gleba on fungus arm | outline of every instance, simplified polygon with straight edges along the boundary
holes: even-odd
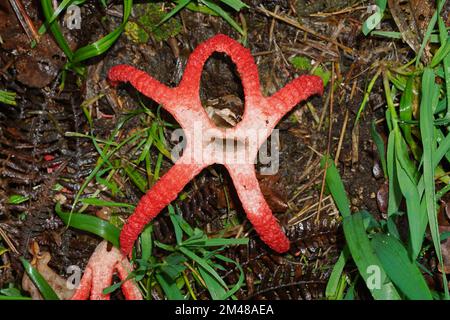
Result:
[[[269,136],[280,119],[301,101],[313,95],[323,93],[323,84],[320,77],[308,75],[300,76],[270,97],[264,97],[261,92],[257,67],[249,50],[225,35],[216,35],[198,46],[191,54],[179,86],[174,88],[167,87],[146,73],[128,65],[120,65],[112,67],[109,72],[108,77],[112,84],[116,85],[120,82],[129,82],[139,91],[163,106],[177,120],[184,132],[187,140],[183,155],[165,175],[142,197],[135,210],[124,226],[120,236],[121,250],[126,254],[130,253],[134,243],[144,227],[148,223],[164,208],[177,197],[178,193],[204,168],[215,163],[223,164],[229,172],[247,216],[263,241],[274,250],[281,253],[289,250],[289,242],[267,204],[262,194],[255,174],[254,163],[259,147]],[[231,57],[241,78],[245,99],[245,110],[241,121],[233,128],[219,128],[212,123],[201,104],[199,92],[200,82],[203,66],[207,59],[215,52],[225,53]],[[215,139],[241,141],[241,148],[233,149],[233,155],[217,154],[209,159],[198,159],[193,151],[194,124],[201,122],[201,129],[215,133]],[[267,132],[262,140],[255,141],[255,137],[249,133],[263,128]],[[247,155],[248,163],[237,164],[226,160]],[[204,140],[201,145],[206,146],[210,141]]]

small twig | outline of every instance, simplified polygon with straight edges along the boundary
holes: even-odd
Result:
[[[336,154],[334,162],[337,165],[340,155],[345,134],[348,122],[349,117],[349,113],[347,109],[345,112],[345,113],[343,125],[341,130],[341,134],[339,140]]]
[[[337,11],[333,12],[321,12],[308,15],[311,17],[327,17],[331,16],[338,15],[355,11],[362,10],[367,10],[367,6],[361,6],[357,7],[356,5],[354,6]]]
[[[10,4],[14,11],[20,23],[28,37],[29,37],[30,41],[34,41],[39,42],[40,37],[31,19],[27,13],[23,5],[20,0],[9,0]]]
[[[283,16],[277,14],[266,9],[262,6],[258,7],[256,10],[275,18],[286,23],[299,29],[316,37],[321,39],[332,43],[346,52],[350,54],[354,53],[352,49],[342,44],[335,40],[328,37],[322,35],[307,27],[302,25],[296,21],[290,18]]]
[[[17,250],[12,242],[9,238],[7,234],[3,230],[0,226],[0,235],[6,243],[11,251],[17,255],[19,255],[19,254],[18,250]]]

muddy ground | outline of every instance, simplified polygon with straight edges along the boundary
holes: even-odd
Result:
[[[406,62],[412,56],[404,43],[366,37],[360,32],[362,23],[368,15],[363,3],[356,1],[315,1],[314,7],[307,1],[246,1],[250,8],[235,16],[237,21],[246,23],[248,37],[245,42],[257,61],[264,94],[270,95],[304,71],[299,71],[289,62],[293,56],[302,55],[321,63],[340,83],[333,92],[329,83],[323,97],[316,97],[299,105],[279,123],[280,170],[275,176],[261,177],[260,184],[269,203],[292,242],[290,253],[283,255],[274,254],[255,234],[246,219],[226,170],[218,165],[204,171],[184,190],[188,197],[177,202],[189,223],[206,231],[213,236],[224,228],[224,220],[230,215],[237,216],[242,226],[226,230],[228,235],[244,234],[252,238],[249,247],[227,248],[226,255],[235,258],[245,267],[246,282],[237,295],[240,299],[322,299],[329,275],[342,247],[342,237],[339,214],[326,190],[322,188],[323,172],[320,166],[320,158],[328,152],[335,157],[354,210],[365,210],[381,215],[376,196],[384,181],[369,130],[372,122],[383,118],[385,107],[378,82],[358,127],[354,128],[353,124],[367,84],[373,74],[370,66],[377,59]],[[0,6],[0,33],[3,40],[0,51],[0,88],[17,92],[17,106],[0,105],[0,227],[10,240],[14,248],[1,256],[0,289],[12,283],[20,287],[23,271],[18,256],[30,257],[30,245],[36,241],[42,250],[51,253],[50,267],[65,278],[68,265],[78,265],[83,268],[100,239],[90,234],[67,228],[55,213],[55,203],[63,198],[64,208],[70,210],[74,196],[95,165],[98,155],[90,139],[67,136],[67,132],[89,133],[89,125],[80,104],[101,94],[101,98],[89,105],[93,118],[96,135],[107,139],[123,114],[137,108],[141,99],[155,113],[158,105],[145,99],[129,86],[112,89],[105,79],[110,66],[125,62],[142,69],[169,86],[177,85],[190,52],[201,42],[218,33],[224,33],[238,40],[241,36],[221,18],[185,10],[175,17],[183,30],[164,41],[151,36],[146,43],[136,43],[124,34],[106,54],[88,61],[87,78],[77,82],[76,76],[69,72],[63,90],[59,93],[60,73],[65,59],[50,35],[46,35],[34,50],[29,49],[28,40],[8,4]],[[239,79],[229,58],[215,54],[204,66],[200,96],[205,107],[230,109],[238,120],[243,111],[243,95]],[[82,7],[82,30],[66,31],[71,47],[75,48],[94,41],[120,24],[121,3],[117,1],[105,9],[93,2]],[[174,234],[166,211],[154,220],[154,237],[163,243],[174,242]],[[100,195],[108,199],[136,204],[143,193],[125,178],[120,185],[124,196],[115,197],[105,192]],[[34,23],[39,27],[42,15],[38,1],[23,0]],[[277,15],[289,17],[331,40],[321,39],[279,19]],[[135,118],[120,130],[123,136],[145,126],[145,122]],[[27,196],[30,200],[12,205],[9,200],[12,195]],[[237,270],[230,270],[223,276],[234,284],[238,275]],[[98,186],[90,184],[83,194],[84,198],[94,193]],[[161,117],[172,123],[176,122],[162,109]],[[173,164],[166,159],[162,167],[163,174]],[[84,212],[99,216],[99,209],[89,208]],[[232,200],[228,207],[224,202],[225,192]],[[124,220],[128,214],[117,209],[116,213]],[[339,12],[343,13],[322,16],[317,12]],[[60,184],[64,189],[54,190],[54,184]],[[163,299],[161,293],[155,292],[154,298]],[[207,298],[206,293],[199,292],[201,298]],[[122,150],[121,157],[126,158],[127,152]]]

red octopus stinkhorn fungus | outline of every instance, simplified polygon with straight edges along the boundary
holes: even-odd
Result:
[[[267,204],[261,192],[255,173],[254,164],[259,148],[270,135],[278,121],[298,103],[313,95],[323,93],[323,84],[320,77],[308,75],[300,76],[270,97],[262,96],[257,67],[250,52],[236,41],[224,35],[216,35],[199,45],[190,56],[179,86],[174,88],[167,87],[146,73],[128,65],[118,65],[111,68],[108,76],[112,84],[116,85],[120,82],[129,82],[139,91],[164,107],[178,121],[186,136],[186,144],[182,155],[175,164],[141,199],[132,215],[124,226],[120,235],[121,250],[126,254],[130,253],[134,243],[144,227],[148,223],[177,196],[180,191],[204,168],[215,163],[223,164],[229,172],[248,218],[263,241],[274,250],[280,253],[289,250],[289,242]],[[200,82],[203,66],[207,59],[215,52],[227,53],[233,61],[241,78],[245,99],[245,110],[241,121],[234,128],[221,128],[214,125],[206,113],[201,103],[199,93]],[[199,156],[196,147],[207,148],[211,142],[211,137],[217,140],[237,142],[240,147],[230,150],[213,152],[205,159]],[[198,122],[201,126],[201,130],[210,132],[208,138],[198,142]],[[254,131],[265,129],[262,139],[255,139]],[[248,159],[243,163],[229,160],[236,159]]]
[[[119,278],[123,281],[121,288],[126,300],[142,300],[142,296],[136,284],[133,279],[127,279],[131,270],[131,266],[126,256],[116,248],[112,247],[108,252],[108,241],[102,241],[97,247],[91,257],[85,270],[79,286],[71,298],[71,300],[110,300],[110,294],[103,294],[103,290],[111,285],[114,271],[117,271]]]

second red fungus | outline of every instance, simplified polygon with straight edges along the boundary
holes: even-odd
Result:
[[[80,283],[79,287],[71,298],[71,300],[109,300],[111,295],[102,293],[104,289],[112,285],[113,275],[116,270],[119,277],[123,282],[121,286],[126,300],[142,300],[142,296],[136,284],[133,279],[127,279],[131,270],[131,266],[126,256],[117,249],[113,247],[108,251],[108,242],[104,241],[99,244],[90,258]]]

